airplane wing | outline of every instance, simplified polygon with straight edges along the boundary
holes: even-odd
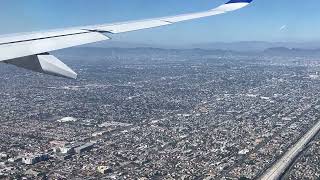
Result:
[[[11,64],[30,70],[42,73],[63,77],[76,79],[77,75],[76,73],[54,56],[50,55],[49,52],[57,50],[71,47],[111,39],[105,34],[115,34],[151,28],[168,25],[184,21],[206,17],[225,13],[245,7],[253,1],[251,0],[232,0],[214,9],[206,11],[195,13],[143,20],[118,23],[79,27],[56,30],[12,35],[0,36],[0,62]]]

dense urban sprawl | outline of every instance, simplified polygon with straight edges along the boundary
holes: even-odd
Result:
[[[298,57],[202,50],[170,50],[146,48],[127,49],[73,48],[56,54],[80,74],[78,80],[63,79],[26,71],[4,64],[0,66],[0,178],[99,179],[256,179],[277,160],[315,124],[320,120],[320,57]],[[318,135],[284,175],[293,180],[303,176],[312,179],[320,178],[319,154],[320,142]]]

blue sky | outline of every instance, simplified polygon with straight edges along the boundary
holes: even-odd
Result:
[[[120,41],[163,44],[188,44],[212,42],[259,41],[288,41],[292,42],[311,41],[320,41],[320,22],[318,18],[320,15],[319,9],[320,5],[320,0],[310,0],[306,1],[296,0],[256,0],[248,7],[232,13],[207,18],[149,30],[145,30],[117,35],[113,39]],[[48,0],[1,0],[1,4],[0,19],[1,23],[0,34],[34,31],[74,26],[124,21],[179,14],[180,13],[190,12],[206,10],[227,2],[223,0],[163,0],[159,1],[151,0]]]

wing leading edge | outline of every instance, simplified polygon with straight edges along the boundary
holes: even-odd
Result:
[[[185,14],[174,16],[135,21],[110,24],[105,24],[79,27],[57,30],[42,32],[29,33],[14,35],[9,35],[0,37],[0,62],[3,62],[11,64],[27,69],[43,73],[70,78],[76,78],[76,74],[67,66],[57,59],[49,55],[43,56],[44,53],[48,54],[48,52],[71,47],[91,43],[107,40],[111,39],[105,35],[106,33],[115,34],[163,26],[169,25],[180,22],[190,20],[221,14],[236,10],[245,7],[253,1],[251,0],[232,0],[224,4],[211,10],[195,13]],[[46,63],[48,58],[42,58],[44,57],[50,57],[50,63]],[[38,65],[45,64],[45,69]],[[38,67],[33,67],[37,63]]]

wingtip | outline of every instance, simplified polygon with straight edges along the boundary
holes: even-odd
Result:
[[[250,3],[254,0],[230,0],[230,1],[225,4],[239,3]]]

